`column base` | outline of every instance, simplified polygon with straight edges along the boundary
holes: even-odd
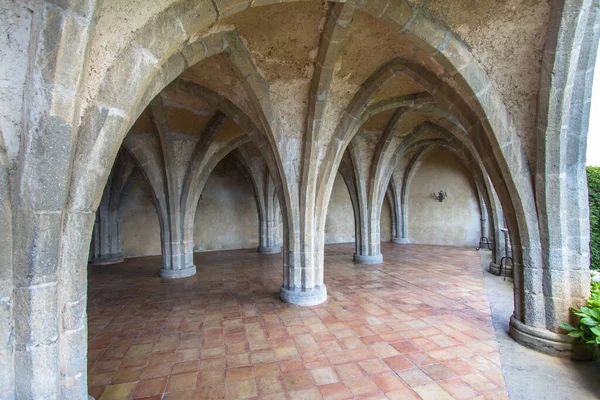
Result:
[[[280,292],[280,297],[282,301],[295,305],[304,306],[312,306],[320,304],[327,300],[327,293],[326,286],[323,284],[310,290],[303,290],[299,288],[287,289],[282,286]]]
[[[356,263],[361,264],[378,264],[383,263],[383,258],[382,254],[376,255],[361,255],[355,254],[354,257],[353,261]]]
[[[500,265],[493,262],[490,262],[488,271],[493,274],[499,276],[505,276],[511,278],[513,277],[513,270],[512,266],[509,266],[509,268],[504,267],[501,271],[500,266]]]
[[[90,263],[94,265],[106,265],[120,263],[124,261],[124,258],[121,252],[118,254],[114,254],[91,260]]]
[[[537,328],[528,326],[511,316],[509,334],[517,342],[527,347],[549,355],[577,360],[589,360],[594,358],[594,351],[583,343],[579,343],[567,335],[558,334],[542,328]]]
[[[196,265],[191,265],[193,266],[183,269],[167,269],[161,268],[160,273],[160,277],[166,279],[175,279],[184,278],[192,276],[196,274]]]
[[[258,253],[263,254],[276,254],[281,252],[281,246],[268,246],[270,247],[263,246],[259,246],[257,250]]]
[[[391,241],[392,243],[403,244],[410,244],[410,240],[407,238],[392,238]]]

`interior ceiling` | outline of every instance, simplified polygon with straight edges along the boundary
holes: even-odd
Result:
[[[281,81],[310,81],[318,51],[319,39],[328,13],[321,2],[301,2],[253,8],[220,21],[214,30],[235,30],[248,50],[260,74],[264,77],[271,89]],[[338,108],[343,109],[350,101],[357,88],[381,65],[395,57],[405,58],[434,70],[439,66],[406,35],[399,32],[393,24],[380,20],[356,10],[339,53],[331,84],[331,95],[341,104]],[[258,112],[235,68],[228,56],[220,54],[208,58],[187,69],[179,78],[183,81],[207,88],[233,103],[257,125],[261,126]],[[199,137],[206,129],[217,110],[197,97],[168,86],[161,94],[170,129],[174,132]],[[371,104],[387,99],[425,92],[424,87],[405,75],[397,75],[371,99]],[[390,109],[372,116],[360,129],[362,135],[370,135],[370,141],[378,141],[397,109]],[[422,110],[408,112],[399,125],[402,135],[410,132],[413,128],[426,121],[448,125],[432,113]],[[214,140],[230,140],[242,134],[241,129],[232,121],[226,120]],[[152,132],[152,123],[146,110],[130,130],[132,134]]]

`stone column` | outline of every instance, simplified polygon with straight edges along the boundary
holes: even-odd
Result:
[[[31,2],[29,13],[31,20],[30,31],[29,64],[21,67],[27,69],[27,80],[24,97],[26,104],[24,108],[20,152],[13,186],[14,216],[13,268],[14,274],[14,343],[15,399],[87,399],[87,323],[86,318],[87,286],[87,258],[94,216],[94,212],[73,209],[68,195],[71,182],[79,118],[77,107],[80,103],[77,93],[81,82],[90,28],[94,19],[95,1],[77,1],[77,7],[66,9],[72,3],[41,2]],[[0,367],[0,375],[10,375],[11,368]]]
[[[162,154],[163,174],[164,205],[162,209],[164,216],[161,220],[161,249],[163,263],[160,272],[160,276],[168,279],[183,278],[195,275],[196,268],[193,262],[193,229],[185,229],[184,211],[182,207],[183,183],[178,170],[187,168],[186,163],[178,159],[174,143],[164,110],[162,99],[160,95],[151,101],[149,107],[151,118],[160,141]]]
[[[109,195],[107,190],[105,189],[102,200],[98,209],[96,215],[92,238],[92,247],[93,253],[91,261],[92,264],[101,265],[120,263],[124,260],[123,257],[121,243],[121,223],[119,210],[111,209],[106,199]]]
[[[398,184],[398,178],[393,173],[390,182],[390,187],[388,190],[388,198],[390,201],[390,206],[393,210],[392,216],[393,218],[393,225],[396,227],[395,232],[391,239],[391,243],[403,244],[411,243],[405,235],[405,221],[403,212],[404,208],[402,202],[402,189],[401,178]]]
[[[383,262],[383,258],[380,248],[380,222],[379,213],[372,209],[370,202],[370,196],[367,192],[365,179],[360,177],[366,172],[357,170],[355,163],[352,158],[350,152],[346,152],[343,157],[340,166],[339,171],[343,178],[349,191],[350,196],[354,210],[355,220],[355,252],[353,258],[354,262],[361,264],[377,264]]]
[[[135,167],[135,165],[130,155],[125,150],[121,150],[118,155],[103,192],[102,198],[96,214],[94,229],[92,237],[92,256],[91,263],[101,265],[123,262],[121,228],[120,199],[128,179]]]
[[[356,251],[353,258],[354,262],[361,264],[378,264],[383,262],[383,256],[381,252],[380,241],[380,220],[378,216],[367,219],[369,220],[361,224],[367,228],[367,235],[357,235],[356,240]],[[372,213],[367,210],[367,213],[370,217]]]
[[[232,154],[240,171],[252,189],[254,194],[257,207],[259,221],[258,225],[259,229],[259,246],[256,252],[264,254],[275,254],[281,252],[280,227],[280,207],[276,192],[276,188],[265,161],[264,158],[254,144],[250,143],[246,143],[231,153]]]
[[[553,1],[543,55],[537,115],[537,139],[535,181],[536,203],[539,222],[541,253],[541,265],[524,266],[521,276],[515,277],[515,313],[511,319],[510,334],[516,340],[528,346],[550,354],[569,357],[573,356],[574,342],[560,327],[560,323],[573,321],[572,309],[584,304],[590,292],[589,251],[589,216],[585,165],[586,147],[593,77],[600,32],[600,12],[598,2],[566,1]],[[513,248],[515,254],[521,249]]]
[[[264,196],[265,211],[260,215],[261,219],[259,222],[259,238],[260,242],[258,250],[259,253],[268,254],[281,253],[281,244],[279,235],[280,219],[280,209],[279,204],[271,177],[268,174],[266,178],[267,180],[263,196]]]

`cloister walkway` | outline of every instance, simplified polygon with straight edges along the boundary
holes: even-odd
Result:
[[[381,244],[386,262],[375,266],[356,265],[352,262],[353,244],[326,245],[325,278],[329,296],[327,303],[309,308],[287,305],[278,299],[282,276],[282,255],[261,255],[249,250],[241,250],[194,254],[198,275],[186,279],[167,281],[159,279],[160,257],[132,258],[119,265],[90,267],[88,311],[89,327],[89,393],[97,399],[247,399],[343,399],[347,398],[398,399],[508,399],[506,391],[479,258],[476,250],[433,246]]]

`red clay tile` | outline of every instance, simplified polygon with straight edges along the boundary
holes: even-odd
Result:
[[[158,379],[144,380],[139,381],[134,393],[134,399],[141,399],[149,397],[158,395],[162,395],[165,388],[167,382],[167,378],[156,378]]]

